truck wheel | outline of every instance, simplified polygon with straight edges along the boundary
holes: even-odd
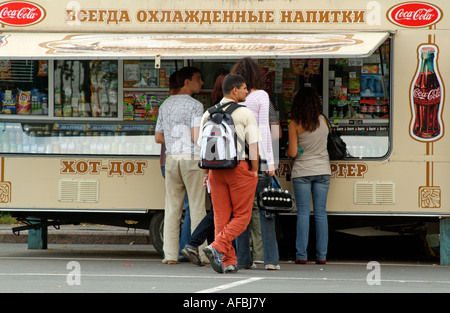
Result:
[[[162,257],[163,255],[163,240],[164,218],[164,213],[163,211],[159,211],[154,214],[151,219],[149,226],[149,230],[150,240],[153,246]]]

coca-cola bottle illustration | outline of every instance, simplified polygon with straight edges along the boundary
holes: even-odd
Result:
[[[418,72],[415,77],[411,92],[412,99],[411,104],[412,108],[411,131],[411,136],[417,140],[426,142],[439,140],[443,133],[442,112],[443,88],[441,88],[443,85],[438,73],[436,59],[437,51],[437,47],[433,45],[423,45],[419,47],[419,63]]]

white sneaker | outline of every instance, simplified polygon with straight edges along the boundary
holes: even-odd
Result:
[[[266,264],[265,267],[266,270],[279,270],[281,269],[279,264],[276,265],[272,264]]]

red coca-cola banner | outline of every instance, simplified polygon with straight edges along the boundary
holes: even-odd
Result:
[[[28,26],[33,25],[38,23],[44,19],[46,14],[45,10],[37,4],[31,2],[25,1],[10,1],[6,2],[0,3],[0,24],[11,26]]]
[[[442,10],[436,6],[428,3],[420,2],[405,2],[407,3],[402,3],[395,6],[390,9],[387,14],[387,18],[394,24],[404,27],[408,27],[417,28],[426,27],[435,24],[441,20],[443,15]]]

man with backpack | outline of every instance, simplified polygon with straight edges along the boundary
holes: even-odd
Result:
[[[202,148],[200,165],[204,170],[204,185],[210,188],[212,203],[214,208],[215,240],[203,250],[208,258],[213,269],[219,273],[232,273],[237,271],[237,262],[235,250],[232,245],[232,241],[245,230],[249,223],[251,216],[254,193],[258,179],[258,143],[261,139],[257,122],[252,112],[244,106],[236,105],[244,101],[248,93],[244,78],[239,75],[228,75],[223,81],[223,90],[224,98],[213,109],[206,111],[202,118],[198,143]],[[224,161],[218,158],[223,150],[234,150],[229,146],[220,147],[226,140],[217,140],[214,148],[210,146],[211,138],[217,135],[220,129],[204,127],[213,120],[218,123],[228,119],[230,115],[232,120],[228,126],[234,127],[235,134],[226,134],[226,139],[236,144],[237,162],[232,166],[229,162],[235,155],[226,153],[228,160]],[[216,158],[213,160],[203,153],[206,148]],[[234,135],[236,140],[232,140]]]

